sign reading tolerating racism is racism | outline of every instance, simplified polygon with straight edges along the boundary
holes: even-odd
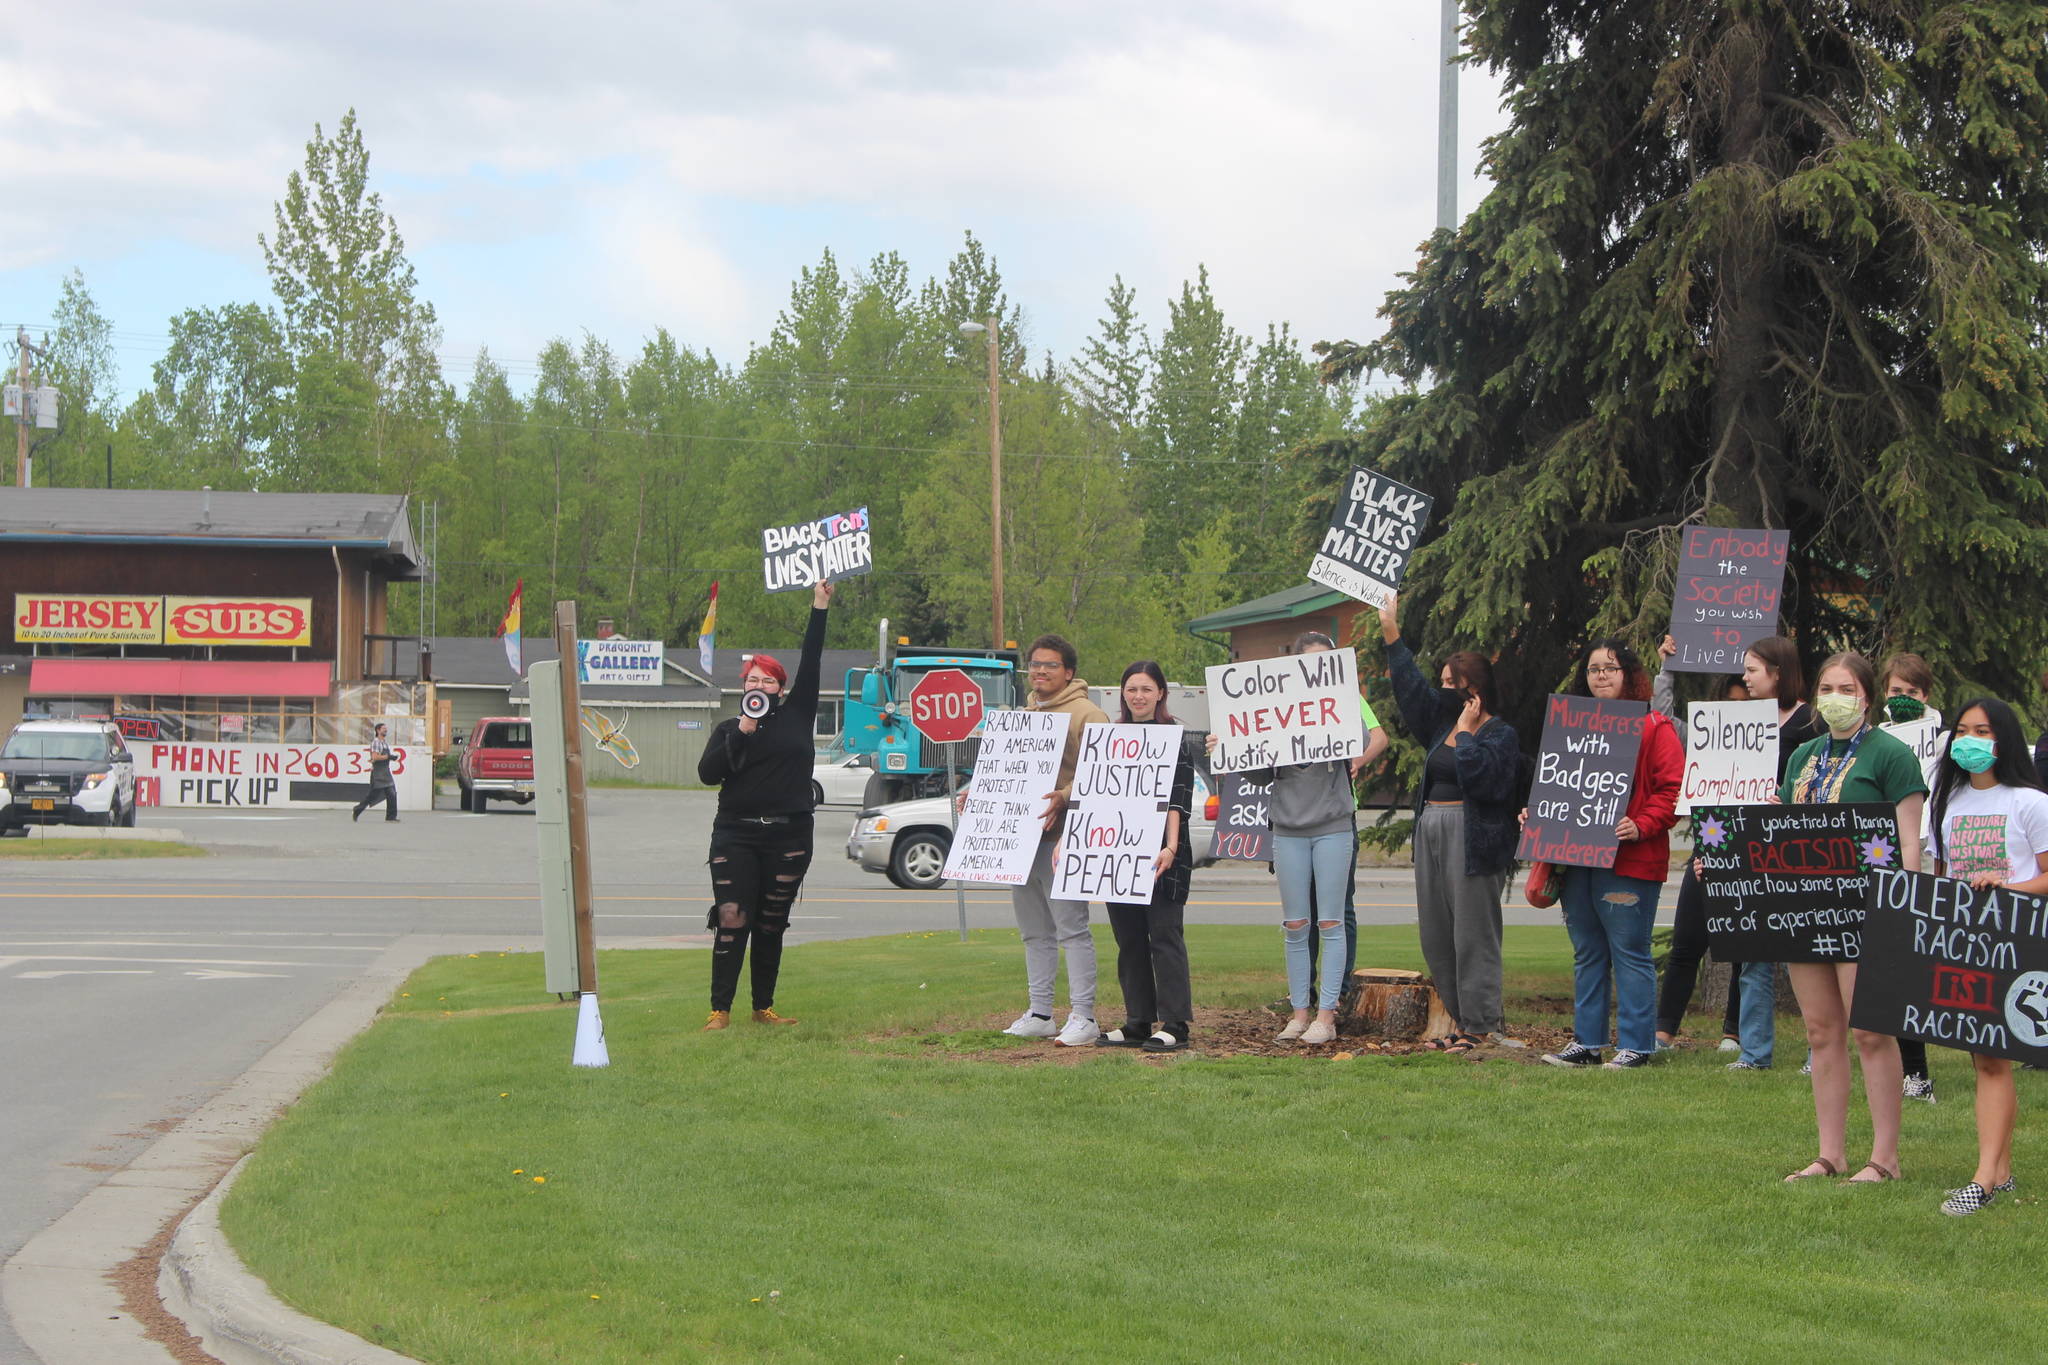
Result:
[[[1682,814],[1699,805],[1753,804],[1770,801],[1777,788],[1777,763],[1780,731],[1775,700],[1698,703],[1691,705],[1687,729],[1685,767],[1677,809]]]
[[[1364,750],[1354,650],[1344,649],[1211,666],[1206,669],[1209,709],[1218,743],[1210,757],[1211,772],[1222,774],[1362,756]]]
[[[1266,861],[1271,859],[1269,813],[1270,781],[1256,784],[1240,773],[1221,777],[1218,810],[1208,857],[1214,860]]]
[[[1700,866],[1709,937],[1716,960],[1743,962],[1849,962],[1859,958],[1872,870],[1898,867],[1900,848],[1894,805],[1886,803],[1704,807],[1695,808],[1695,847]]]
[[[1648,709],[1645,703],[1554,694],[1547,700],[1540,752],[1517,854],[1519,859],[1569,866],[1612,868],[1619,850],[1616,826],[1625,812]]]
[[[767,528],[763,533],[765,587],[770,593],[810,588],[821,581],[837,581],[871,572],[873,563],[868,510],[864,507],[791,526]]]
[[[1430,516],[1432,497],[1364,467],[1353,467],[1332,513],[1331,520],[1306,577],[1376,607],[1391,602]]]
[[[1776,633],[1789,540],[1789,532],[1689,526],[1684,531],[1674,592],[1670,631],[1678,651],[1664,666],[1673,671],[1740,674],[1746,649],[1753,641]]]
[[[944,868],[945,878],[1017,886],[1027,881],[1043,832],[1041,821],[1048,795],[1056,789],[1067,736],[1068,719],[1062,714],[1021,710],[989,710],[984,715],[981,743]]]
[[[1851,1021],[1854,1027],[2037,1064],[2048,1063],[2048,900],[1995,887],[1974,888],[1965,880],[1895,870],[1872,872],[1868,914],[1864,924]],[[2001,830],[1998,853],[2002,864],[2004,850]]]
[[[1083,726],[1070,797],[1070,806],[1054,858],[1052,899],[1136,903],[1150,902],[1156,875],[1156,860],[1164,844],[1167,809],[1182,733],[1179,725],[1097,723]]]

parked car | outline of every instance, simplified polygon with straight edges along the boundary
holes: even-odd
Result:
[[[873,756],[868,754],[850,754],[836,749],[821,752],[814,764],[811,783],[813,800],[815,805],[862,805],[868,780],[872,772]]]
[[[105,721],[32,720],[19,723],[0,747],[0,834],[24,833],[30,824],[133,826],[136,821],[134,760],[117,727]]]
[[[847,841],[847,857],[865,870],[885,875],[896,885],[905,889],[934,890],[944,886],[943,869],[951,838],[948,798],[935,796],[860,810]],[[1193,813],[1188,834],[1197,865],[1206,867],[1217,812],[1208,777],[1196,770]]]
[[[523,805],[534,800],[531,720],[523,717],[486,717],[476,722],[461,745],[462,751],[456,771],[463,810],[483,814],[490,799],[511,800]]]

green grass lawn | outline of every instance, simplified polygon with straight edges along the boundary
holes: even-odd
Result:
[[[63,861],[67,860],[108,860],[158,858],[184,858],[209,856],[204,848],[178,841],[74,838],[47,839],[31,836],[29,838],[0,840],[0,859]]]
[[[1637,1072],[1567,1072],[1513,1059],[1142,1057],[1103,1049],[1067,1055],[995,1035],[1021,1002],[1022,954],[1014,933],[985,932],[966,945],[941,934],[801,945],[788,954],[779,1006],[803,1025],[700,1034],[708,962],[702,951],[601,954],[609,1069],[572,1068],[573,1006],[538,1005],[539,960],[495,955],[434,961],[266,1137],[224,1211],[231,1241],[284,1299],[379,1343],[432,1362],[845,1361],[1774,1361],[2035,1359],[2048,1339],[2048,1242],[2032,1190],[2048,1077],[2023,1073],[2018,1196],[1969,1219],[1944,1218],[1936,1205],[1975,1163],[1967,1059],[1936,1050],[1939,1106],[1909,1105],[1899,1185],[1779,1184],[1815,1147],[1796,1021],[1781,1021],[1778,1071],[1732,1076],[1708,1047]],[[1189,933],[1201,1005],[1251,1008],[1279,993],[1280,936],[1268,929],[1195,927]],[[1511,1016],[1559,1023],[1552,1001],[1569,994],[1569,952],[1561,929],[1507,930]],[[1420,966],[1412,929],[1364,929],[1361,963]],[[1850,1131],[1868,1144],[1859,1096]],[[1099,931],[1106,984],[1115,949]]]

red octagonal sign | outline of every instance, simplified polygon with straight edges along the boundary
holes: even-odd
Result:
[[[913,725],[926,739],[934,743],[957,743],[967,739],[983,719],[984,703],[980,689],[966,673],[958,669],[940,669],[924,675],[909,692],[910,718]]]

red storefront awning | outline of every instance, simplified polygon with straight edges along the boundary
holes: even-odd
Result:
[[[119,696],[326,697],[333,688],[333,664],[325,661],[290,662],[196,661],[154,659],[37,659],[32,662],[29,694],[35,696]]]

